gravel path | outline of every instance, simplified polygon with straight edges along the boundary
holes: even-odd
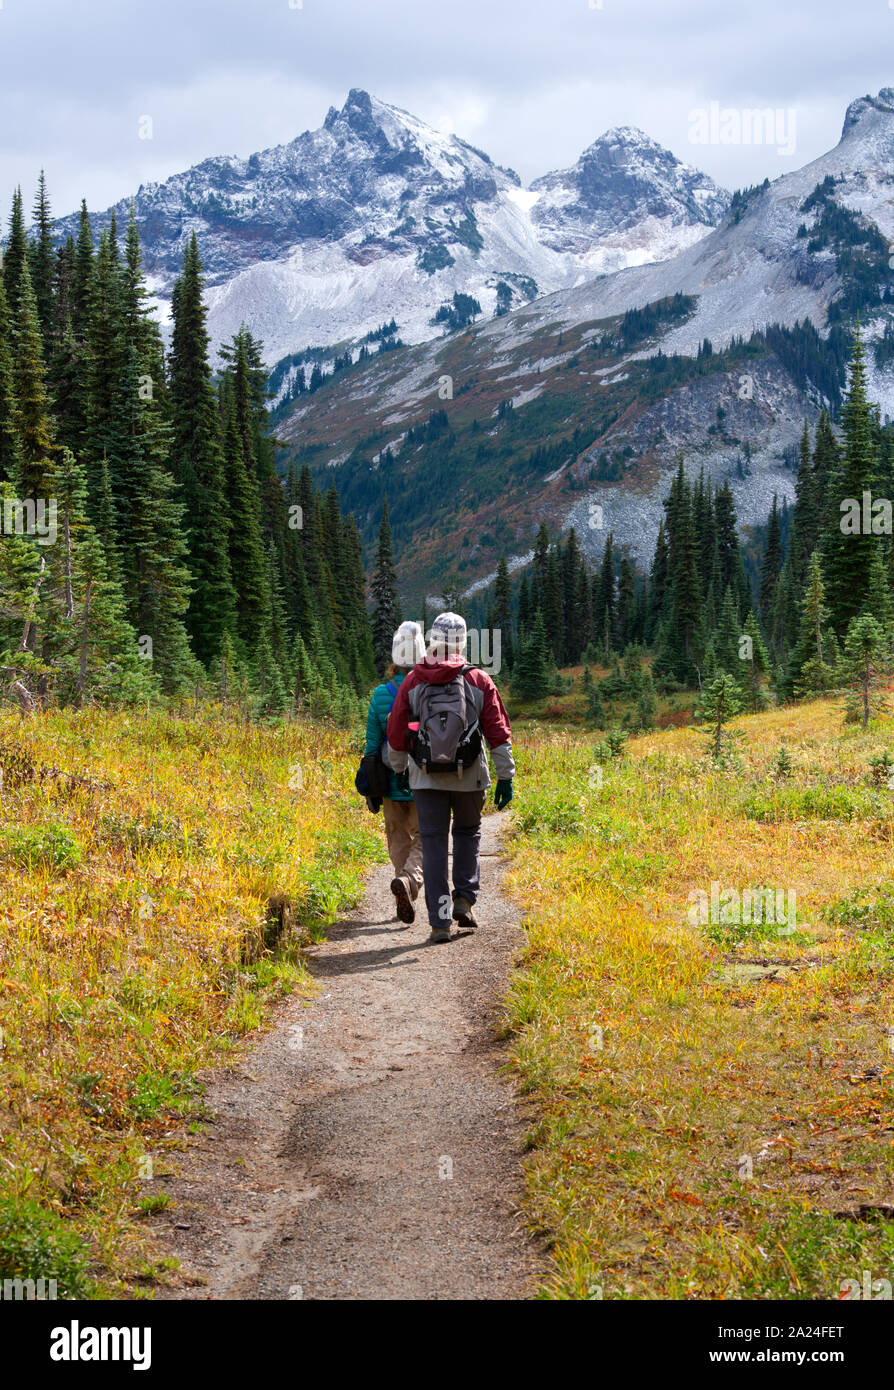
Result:
[[[516,1209],[521,1183],[521,1123],[512,1085],[498,1073],[505,1057],[494,1031],[496,1005],[521,934],[517,913],[499,891],[498,815],[484,818],[480,931],[442,945],[428,945],[424,909],[409,928],[394,920],[389,867],[373,871],[361,908],[331,929],[327,941],[308,952],[308,964],[319,985],[309,1004],[294,996],[279,1010],[274,1028],[231,1070],[206,1077],[208,1109],[216,1119],[175,1158],[176,1173],[151,1185],[176,1199],[150,1223],[162,1246],[182,1260],[184,1281],[165,1297],[230,1299],[514,1299],[532,1296],[541,1258],[524,1235]]]

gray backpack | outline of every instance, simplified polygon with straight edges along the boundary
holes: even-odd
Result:
[[[482,742],[475,706],[469,698],[465,673],[472,668],[466,664],[452,681],[442,684],[421,683],[414,688],[418,693],[416,707],[418,726],[411,734],[409,752],[419,767],[427,773],[455,773],[461,777],[464,770],[475,763],[480,754]]]

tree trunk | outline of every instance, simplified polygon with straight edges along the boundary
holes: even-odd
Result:
[[[31,607],[31,613],[33,614],[43,580],[46,563],[45,557],[41,557],[40,570],[32,592]],[[29,614],[26,618],[23,629],[19,650],[24,651],[28,650],[33,626],[33,617]]]

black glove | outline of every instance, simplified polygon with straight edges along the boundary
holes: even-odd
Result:
[[[513,790],[512,779],[501,779],[497,781],[495,792],[495,805],[497,810],[503,810],[513,798]]]

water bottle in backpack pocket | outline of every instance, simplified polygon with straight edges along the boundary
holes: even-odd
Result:
[[[464,666],[454,679],[443,684],[422,683],[414,688],[418,726],[414,731],[411,725],[409,754],[425,773],[456,773],[458,777],[479,759],[482,743],[477,714],[469,693],[464,673],[472,667]]]

